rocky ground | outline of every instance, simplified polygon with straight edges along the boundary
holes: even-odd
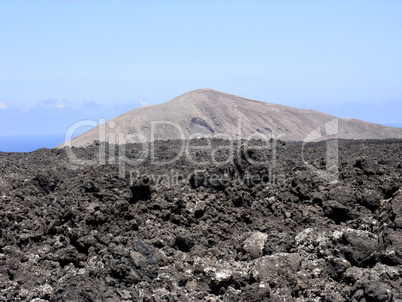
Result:
[[[175,158],[179,151],[180,142],[171,141],[149,145],[148,155],[142,145],[126,145],[123,153],[128,157],[123,162],[114,146],[95,144],[85,149],[42,149],[29,153],[0,153],[0,301],[304,301],[402,301],[402,140],[339,141],[338,165],[334,154],[327,156],[329,144],[322,142],[306,146],[303,155],[301,143],[271,142],[269,148],[257,149],[258,141],[228,148],[224,140],[214,140],[211,148],[186,150],[180,158]],[[71,152],[82,162],[72,161]],[[195,145],[207,144],[204,140],[198,140]]]

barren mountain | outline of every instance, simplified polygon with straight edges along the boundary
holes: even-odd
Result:
[[[163,104],[153,105],[134,109],[116,117],[66,142],[58,147],[69,145],[77,147],[89,145],[96,140],[119,144],[154,140],[185,139],[191,138],[197,133],[207,134],[211,136],[235,139],[260,138],[277,138],[290,141],[314,141],[332,138],[357,139],[369,139],[402,138],[402,129],[385,126],[353,119],[346,119],[340,118],[313,110],[296,108],[270,103],[252,100],[208,89],[198,89],[179,96]]]

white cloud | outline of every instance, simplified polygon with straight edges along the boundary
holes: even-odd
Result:
[[[149,103],[145,101],[140,98],[138,102],[143,106],[149,106],[150,104]]]
[[[3,101],[0,101],[0,110],[5,109],[9,108],[8,107],[7,103]]]
[[[52,98],[45,101],[42,101],[38,102],[34,109],[37,110],[48,110],[53,111],[51,110],[69,109],[75,106],[74,105],[74,104],[68,101],[63,99],[58,99]]]
[[[64,109],[65,105],[59,100],[55,103],[55,107],[57,108]]]

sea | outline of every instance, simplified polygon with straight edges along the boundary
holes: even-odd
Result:
[[[0,135],[0,152],[31,152],[43,148],[52,148],[64,142],[65,134],[60,134],[22,135]]]

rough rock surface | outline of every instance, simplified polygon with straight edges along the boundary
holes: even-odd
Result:
[[[221,165],[210,161],[208,150],[193,149],[190,160],[184,156],[164,165],[177,154],[180,141],[156,142],[154,157],[141,160],[142,145],[126,145],[124,163],[113,146],[97,144],[84,148],[41,150],[29,153],[0,153],[0,301],[302,301],[402,301],[402,140],[375,140],[370,141],[339,141],[338,173],[323,177],[327,159],[325,142],[306,145],[303,157],[300,143],[279,142],[264,150],[254,149],[252,143],[235,145],[233,160]],[[232,150],[224,149],[226,141],[216,140],[211,143],[216,161],[223,163]],[[72,161],[69,150],[82,162]],[[99,156],[104,147],[106,157]],[[202,145],[204,140],[194,142]]]

